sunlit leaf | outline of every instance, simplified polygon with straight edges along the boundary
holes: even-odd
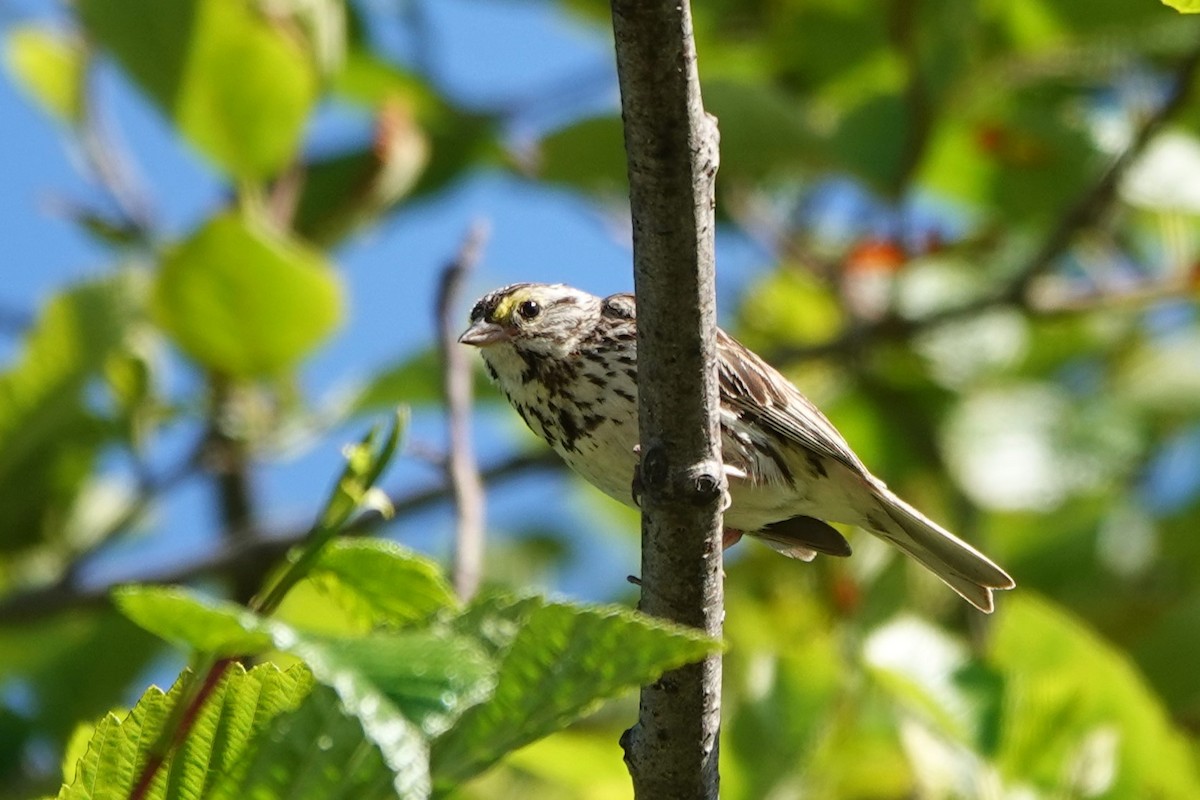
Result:
[[[1200,772],[1183,734],[1173,723],[1128,659],[1062,611],[1025,593],[1008,598],[993,635],[991,661],[1004,676],[1010,690],[998,761],[1005,773],[1050,790],[1061,787],[1065,775],[1074,783],[1074,791],[1105,798],[1141,797],[1190,798],[1200,793]],[[1088,740],[1103,730],[1111,731],[1112,747],[1101,752],[1089,751]]]
[[[88,32],[110,51],[136,84],[145,91],[191,143],[237,179],[262,179],[279,172],[295,156],[308,114],[316,99],[316,71],[299,45],[252,4],[236,0],[177,0],[166,4],[151,0],[86,0],[78,5]]]
[[[619,692],[649,682],[667,670],[694,661],[720,648],[720,644],[694,631],[670,625],[623,608],[578,606],[534,600],[518,601],[503,597],[491,597],[476,602],[456,629],[461,633],[478,633],[503,651],[495,691],[489,700],[467,712],[456,726],[433,745],[433,769],[437,785],[444,788],[480,772],[510,751],[557,730]]]
[[[248,796],[228,791],[240,786],[258,749],[291,731],[277,726],[279,719],[296,709],[310,692],[313,678],[302,666],[283,672],[272,665],[261,665],[248,672],[235,663],[229,670],[196,716],[190,734],[164,763],[146,796],[156,800],[167,798]],[[127,715],[110,714],[97,724],[86,751],[76,768],[64,776],[67,781],[57,796],[62,800],[129,796],[148,757],[150,748],[181,694],[181,683],[166,694],[152,686]],[[302,767],[321,762],[344,769],[337,752],[323,752],[316,739],[291,739],[291,760],[284,760],[277,742],[271,746],[281,772],[303,774]],[[320,784],[312,774],[308,783],[301,783],[290,797],[329,796],[307,791]],[[340,748],[353,752],[357,741],[342,741]]]
[[[231,213],[215,218],[167,254],[157,276],[154,291],[156,316],[182,349],[206,367],[235,376],[269,375],[286,369],[304,356],[333,330],[342,315],[341,282],[321,255],[268,229],[263,225]]]
[[[81,113],[84,76],[84,57],[79,43],[71,38],[39,26],[26,25],[12,28],[8,31],[5,52],[5,64],[8,70],[41,105],[60,119],[69,123],[77,122]]]
[[[271,647],[272,639],[265,629],[263,622],[240,605],[208,598],[182,588],[151,586],[125,586],[114,591],[113,600],[121,612],[144,629],[175,645],[219,656],[252,655],[264,652]]]
[[[457,599],[438,566],[433,562],[389,541],[376,539],[334,540],[321,555],[311,574],[323,587],[331,582],[320,579],[327,576],[337,586],[343,599],[364,608],[368,615],[379,623],[404,624],[424,619],[441,610],[455,608]]]

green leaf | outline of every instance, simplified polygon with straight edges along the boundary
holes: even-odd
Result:
[[[1200,13],[1200,0],[1162,0],[1163,3],[1173,8],[1182,13],[1191,14],[1196,13]]]
[[[270,741],[275,720],[299,706],[312,687],[312,676],[302,666],[284,672],[272,665],[261,665],[248,672],[234,663],[198,713],[191,732],[161,768],[147,796],[156,800],[163,798],[211,797],[214,785],[236,783],[258,748]],[[110,713],[97,724],[87,749],[59,793],[59,800],[128,797],[149,754],[149,749],[182,693],[182,680],[168,694],[152,686],[129,713],[120,717]],[[308,740],[306,758],[317,759],[323,757],[315,740]],[[297,770],[306,762],[296,758],[289,767]]]
[[[336,327],[342,312],[342,291],[339,279],[321,255],[236,214],[218,216],[167,255],[155,280],[154,295],[156,316],[183,350],[202,364],[218,372],[239,376],[271,375],[283,371],[305,356]]]
[[[335,586],[338,591],[335,597],[364,609],[367,616],[375,621],[401,625],[425,619],[437,612],[457,607],[456,597],[435,563],[392,542],[378,539],[339,539],[330,543],[309,574],[321,586]]]
[[[1048,792],[1104,798],[1149,797],[1185,799],[1200,796],[1200,774],[1184,733],[1174,726],[1166,712],[1128,658],[1060,610],[1026,592],[1008,598],[992,637],[991,660],[1010,687],[998,760],[1001,771]],[[1115,745],[1108,760],[1099,765],[1103,772],[1088,771],[1089,753],[1100,733]],[[1063,786],[1064,776],[1082,783]]]
[[[231,175],[244,180],[264,179],[282,170],[295,156],[307,117],[315,101],[317,88],[315,69],[296,41],[244,0],[83,0],[78,7],[88,32],[114,55],[128,75],[163,111],[191,143]]]
[[[237,771],[217,775],[206,800],[241,800],[245,798],[285,798],[293,800],[381,800],[399,797],[407,800],[426,796],[420,787],[408,785],[397,787],[380,751],[364,734],[360,721],[346,712],[337,694],[327,687],[317,685],[299,707],[271,719],[270,729],[259,736],[256,747],[241,757]]]
[[[721,142],[721,178],[749,184],[765,181],[780,182],[794,176],[801,168],[812,165],[819,143],[800,115],[801,105],[774,87],[756,82],[724,80],[704,81],[703,94],[706,109],[717,117]]]
[[[490,647],[503,652],[495,691],[490,700],[468,711],[451,731],[433,744],[433,768],[437,787],[443,791],[485,769],[507,753],[562,728],[622,691],[657,679],[663,672],[697,660],[720,649],[721,644],[697,632],[661,622],[625,608],[550,603],[540,599],[515,600],[509,597],[493,597],[475,602],[455,629],[461,632],[474,631]]]
[[[319,660],[370,685],[394,703],[406,719],[417,725],[426,737],[431,738],[444,733],[466,710],[487,698],[494,686],[495,667],[477,644],[469,639],[428,630],[376,634],[358,638],[314,639],[311,644],[324,650]],[[303,648],[310,656],[316,651]]]
[[[604,197],[623,196],[626,191],[627,177],[621,121],[619,116],[602,116],[579,121],[551,133],[542,139],[539,146],[536,168],[538,177],[545,181],[564,184],[584,192]]]
[[[442,374],[440,358],[436,349],[430,348],[404,358],[374,374],[360,390],[351,402],[349,414],[354,416],[392,409],[399,404],[417,406],[437,404],[442,402]],[[481,359],[474,359],[475,373],[474,388],[476,401],[489,402],[501,399],[500,393],[483,372]]]
[[[303,659],[318,682],[335,690],[347,714],[359,720],[367,739],[377,745],[390,769],[395,773],[394,787],[401,796],[424,796],[429,786],[427,739],[445,731],[464,711],[487,697],[494,685],[495,668],[482,646],[470,638],[432,630],[378,633],[356,638],[331,638],[306,635],[278,622],[268,621],[235,605],[208,600],[182,588],[126,587],[113,594],[120,609],[144,627],[173,642],[213,654],[258,653],[272,647]]]
[[[99,447],[110,432],[83,401],[87,382],[100,374],[109,358],[119,351],[138,312],[138,284],[122,275],[69,287],[51,299],[30,331],[15,363],[0,376],[0,508],[4,508],[4,524],[0,530],[0,552],[14,552],[62,535],[66,516],[90,471]]]
[[[415,120],[412,109],[398,100],[383,105],[378,113],[374,141],[369,149],[350,152],[307,164],[304,171],[304,183],[293,220],[294,229],[308,240],[326,247],[335,244],[361,226],[374,222],[393,205],[412,191],[429,161],[430,149],[428,138]]]
[[[218,656],[257,655],[272,648],[272,639],[265,629],[265,621],[235,603],[207,598],[192,591],[176,587],[135,585],[117,588],[112,595],[114,603],[122,613],[142,628],[177,646]]]
[[[22,86],[49,112],[64,121],[73,124],[78,122],[82,109],[82,99],[85,69],[85,59],[81,48],[75,39],[39,26],[25,25],[11,28],[8,37],[5,59],[7,69]]]

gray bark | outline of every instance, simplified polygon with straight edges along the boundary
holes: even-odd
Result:
[[[722,627],[722,503],[726,482],[721,467],[714,337],[715,326],[713,185],[718,157],[716,125],[702,108],[688,3],[675,0],[612,0],[612,8],[629,175],[638,325],[639,422],[642,457],[637,489],[643,511],[640,610],[720,636]],[[642,691],[639,720],[622,739],[637,798],[718,798],[721,658],[713,655],[701,663],[673,671]]]

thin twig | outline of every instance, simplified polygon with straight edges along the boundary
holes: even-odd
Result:
[[[15,593],[0,601],[0,624],[30,623],[67,610],[108,606],[113,587],[128,583],[151,584],[182,584],[210,576],[226,577],[235,574],[260,575],[309,532],[305,529],[260,536],[243,542],[230,542],[210,556],[189,561],[182,565],[144,570],[127,575],[99,587],[87,588],[74,585],[55,585]],[[526,475],[536,471],[561,469],[561,462],[551,452],[518,455],[483,471],[482,476],[487,483],[497,483]],[[397,520],[428,509],[448,499],[452,495],[448,486],[438,486],[401,494],[393,494],[391,499]],[[379,529],[385,521],[380,515],[364,515],[348,527],[347,535],[367,535]]]
[[[136,232],[137,239],[145,245],[154,241],[155,219],[151,204],[141,183],[137,180],[128,155],[117,143],[100,117],[95,98],[95,75],[94,62],[89,53],[88,65],[85,75],[84,88],[79,97],[77,137],[81,154],[100,187],[106,192],[123,219],[124,226]]]
[[[476,593],[481,579],[484,548],[484,490],[471,445],[472,373],[470,354],[457,341],[461,326],[455,314],[464,280],[478,261],[488,235],[488,224],[477,220],[470,226],[455,258],[446,265],[440,279],[436,302],[436,323],[443,370],[442,387],[446,408],[449,448],[445,464],[446,479],[453,493],[456,512],[456,528],[452,578],[456,593],[465,601]]]

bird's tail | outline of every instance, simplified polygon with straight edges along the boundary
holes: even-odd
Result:
[[[879,533],[907,554],[929,569],[963,598],[985,613],[991,613],[993,609],[992,590],[1012,589],[1016,583],[1005,571],[973,547],[930,520],[884,487],[880,489],[880,498],[889,518]]]

